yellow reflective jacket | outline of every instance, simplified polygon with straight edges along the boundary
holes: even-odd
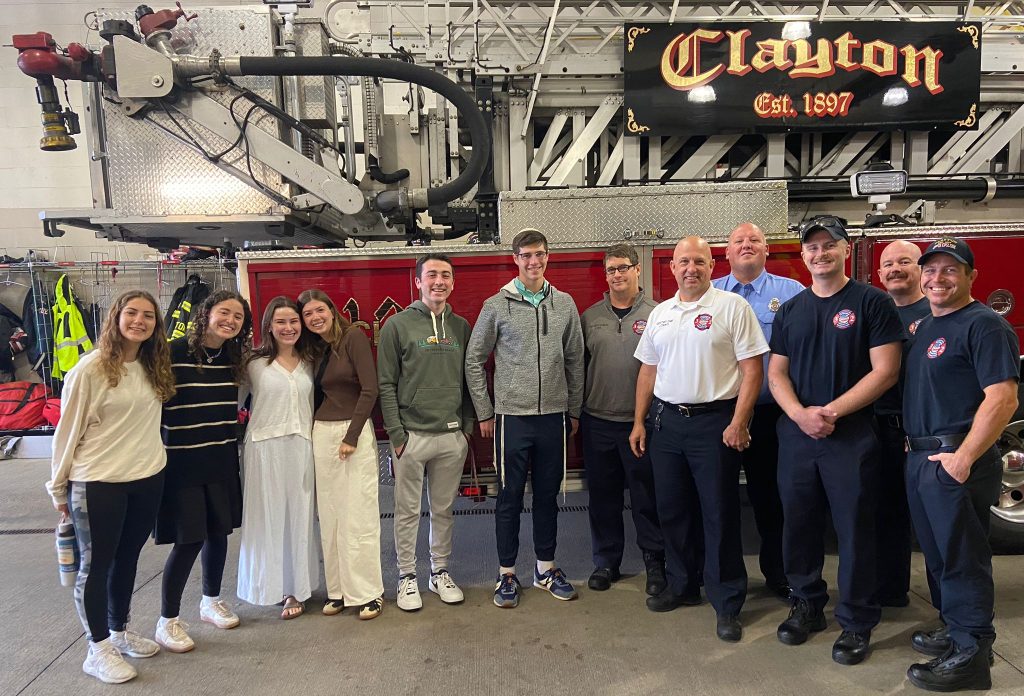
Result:
[[[53,363],[51,375],[55,379],[63,379],[64,375],[77,363],[81,356],[93,349],[93,345],[86,331],[84,319],[75,302],[68,277],[65,273],[59,279],[55,288],[55,302],[52,307],[53,335]]]

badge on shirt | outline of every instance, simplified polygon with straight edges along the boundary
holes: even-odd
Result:
[[[712,327],[712,315],[706,313],[702,313],[695,318],[694,323],[695,328],[701,331],[705,331]]]
[[[768,305],[768,309],[772,312],[777,312],[781,305],[779,298],[771,298]]]
[[[851,309],[841,309],[833,318],[833,325],[839,329],[846,329],[854,325],[856,321],[856,315]]]
[[[947,346],[947,342],[945,338],[940,337],[931,343],[928,348],[926,354],[929,359],[935,359],[943,354]]]
[[[633,323],[632,328],[633,332],[637,335],[642,335],[645,329],[647,324],[647,320],[638,320]]]
[[[916,332],[920,324],[923,320],[923,318],[919,318],[913,322],[907,327],[910,334],[912,335],[916,334]]]

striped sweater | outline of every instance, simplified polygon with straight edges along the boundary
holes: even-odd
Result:
[[[210,352],[215,356],[210,363],[203,354],[201,367],[197,366],[195,357],[190,353],[186,337],[170,342],[171,361],[177,389],[176,395],[163,406],[161,433],[167,453],[166,488],[182,488],[231,479],[238,476],[239,469],[237,443],[238,387],[234,380],[226,350]]]

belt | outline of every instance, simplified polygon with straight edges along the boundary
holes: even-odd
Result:
[[[908,435],[905,439],[908,451],[933,451],[943,448],[959,446],[966,438],[966,433],[939,436],[923,437],[910,437]]]
[[[877,421],[882,425],[897,430],[903,430],[904,423],[901,414],[876,414]]]
[[[674,404],[658,399],[665,407],[676,411],[683,416],[688,418],[703,413],[721,410],[735,403],[735,399],[714,401],[701,404]]]

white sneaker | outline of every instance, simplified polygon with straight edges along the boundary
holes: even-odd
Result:
[[[169,619],[161,617],[158,622],[155,637],[155,641],[170,652],[181,653],[191,651],[195,646],[194,642],[187,633],[188,626],[177,617]]]
[[[443,602],[449,604],[456,604],[464,601],[464,595],[462,591],[452,579],[447,571],[443,569],[431,574],[429,584],[429,589],[438,595]]]
[[[404,611],[415,611],[422,608],[422,601],[417,580],[415,575],[405,575],[400,578],[397,593],[397,606]]]
[[[126,631],[110,631],[110,641],[118,650],[123,655],[138,658],[146,658],[155,655],[159,650],[159,645],[155,642],[146,638],[131,630],[126,626]]]
[[[238,626],[240,622],[239,617],[233,612],[228,607],[224,601],[219,598],[208,598],[204,596],[201,601],[200,610],[200,619],[222,629],[231,629]]]
[[[106,683],[123,683],[135,678],[138,674],[135,668],[126,662],[116,647],[108,639],[97,643],[90,643],[88,654],[83,664],[83,671],[88,674]]]

